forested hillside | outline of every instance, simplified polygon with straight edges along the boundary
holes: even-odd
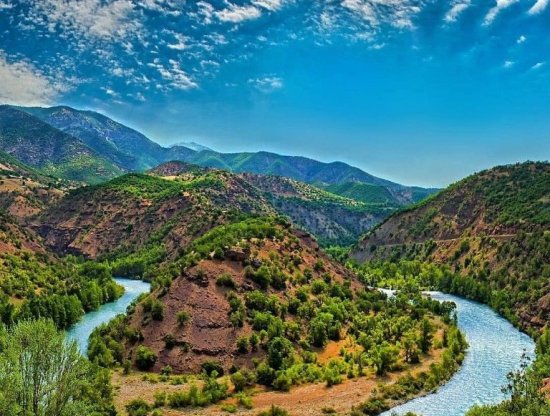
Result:
[[[444,284],[448,290],[487,302],[510,319],[526,328],[541,328],[550,322],[550,163],[528,163],[499,167],[473,175],[455,184],[431,198],[415,206],[395,214],[367,235],[352,252],[351,257],[358,261],[411,259],[451,266],[452,271],[459,276]]]
[[[122,169],[110,162],[78,139],[61,131],[31,115],[10,106],[0,106],[0,150],[13,156],[18,160],[32,167],[39,169],[42,173],[61,178],[85,182],[96,183],[121,174]]]

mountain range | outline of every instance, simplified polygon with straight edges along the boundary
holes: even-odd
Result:
[[[379,202],[379,195],[371,201],[368,194],[386,194],[388,204],[400,206],[420,200],[437,190],[405,186],[373,176],[359,169],[341,162],[325,163],[299,156],[286,156],[267,152],[245,153],[219,153],[194,143],[188,147],[181,145],[163,147],[137,131],[96,112],[78,110],[64,106],[45,108],[0,106],[0,149],[13,155],[31,166],[43,169],[67,179],[96,183],[117,176],[123,172],[141,172],[171,160],[178,160],[204,166],[224,169],[239,173],[245,172],[281,176],[322,187],[338,185],[329,191],[337,194],[341,192],[353,198],[350,189],[359,184],[369,185],[369,192],[360,189],[353,191],[361,196],[363,202]],[[82,168],[78,171],[69,168],[67,159],[78,159]]]

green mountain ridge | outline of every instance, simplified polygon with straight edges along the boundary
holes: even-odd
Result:
[[[284,176],[321,187],[351,182],[379,186],[389,190],[397,205],[409,205],[436,190],[404,186],[369,174],[359,169],[341,162],[326,163],[299,156],[286,156],[268,152],[244,153],[222,153],[204,149],[197,151],[178,145],[166,148],[151,140],[139,132],[96,112],[78,110],[65,106],[47,108],[33,107],[10,107],[29,114],[65,133],[72,136],[107,161],[121,172],[132,171],[145,171],[170,160],[180,160],[202,166],[219,168],[238,173],[252,173]],[[78,175],[75,169],[54,169],[55,165],[48,172],[73,178]],[[85,175],[85,179],[93,182],[108,179],[118,173],[107,171],[94,180]],[[28,149],[33,152],[35,137],[28,131]]]
[[[43,173],[61,178],[92,183],[102,181],[123,173],[121,169],[90,148],[81,141],[24,112],[9,106],[0,106],[0,150],[13,156],[23,163],[39,170]]]

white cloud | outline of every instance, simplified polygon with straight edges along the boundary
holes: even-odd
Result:
[[[503,67],[507,69],[512,67],[516,64],[515,63],[514,61],[510,61],[508,60],[504,62]]]
[[[465,0],[467,1],[461,1],[454,3],[452,7],[449,11],[445,16],[444,20],[448,23],[451,23],[456,21],[462,12],[468,8],[471,4],[470,0]]]
[[[523,35],[521,35],[517,40],[517,44],[521,44],[525,42],[528,39]]]
[[[189,38],[179,33],[174,33],[174,38],[175,36],[176,43],[168,44],[167,45],[168,48],[175,50],[180,50],[180,51],[185,49],[188,47],[187,43],[189,40]]]
[[[266,76],[259,78],[252,78],[248,80],[248,83],[253,86],[258,90],[264,93],[270,93],[276,90],[283,88],[284,84],[282,77],[272,76]]]
[[[115,0],[107,3],[101,0],[32,0],[32,6],[28,18],[30,22],[36,25],[45,25],[51,33],[61,28],[62,36],[74,36],[78,38],[98,39],[107,41],[120,40],[126,40],[129,36],[138,34],[142,26],[134,16],[134,4],[128,0]]]
[[[174,88],[174,89],[187,90],[198,88],[198,84],[181,68],[179,62],[170,58],[169,62],[170,66],[166,67],[158,62],[157,58],[153,63],[149,63],[148,66],[156,69],[164,80],[168,81],[168,86]]]
[[[6,104],[31,105],[47,105],[53,103],[58,96],[69,89],[69,87],[44,74],[29,62],[23,61],[8,62],[4,52],[0,51],[0,102]]]
[[[195,21],[200,24],[212,24],[213,20],[215,9],[213,5],[205,1],[202,0],[195,3],[196,9],[192,11],[187,12],[187,16]]]
[[[11,9],[15,6],[12,3],[8,2],[0,1],[0,11],[7,9]]]
[[[529,9],[528,14],[533,15],[538,14],[545,10],[548,5],[549,1],[550,0],[537,0],[535,4]]]
[[[537,63],[531,67],[531,70],[537,70],[541,68],[545,65],[545,62],[539,62]]]
[[[485,17],[484,21],[484,25],[486,26],[490,25],[501,11],[509,7],[515,3],[516,3],[520,0],[496,0],[496,4],[489,11]]]
[[[382,23],[386,23],[397,28],[410,28],[414,27],[412,19],[415,15],[421,11],[421,2],[410,0],[342,0],[341,5],[345,8],[356,14],[368,24],[372,27],[377,26]]]
[[[241,6],[231,3],[229,3],[228,7],[219,11],[215,12],[215,13],[219,20],[226,22],[238,23],[243,21],[256,19],[260,17],[262,13],[258,7],[250,5]]]
[[[282,8],[284,1],[282,0],[252,0],[252,4],[259,7],[272,11],[276,11]]]

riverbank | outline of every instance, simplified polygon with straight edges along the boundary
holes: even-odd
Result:
[[[70,328],[67,332],[67,336],[69,340],[75,340],[82,354],[86,355],[88,346],[89,338],[94,329],[100,325],[108,322],[116,316],[125,313],[128,306],[138,297],[143,293],[148,293],[150,289],[150,283],[145,282],[140,280],[136,280],[124,278],[114,278],[117,284],[121,285],[124,289],[124,293],[120,298],[115,301],[101,305],[97,311],[93,311],[84,315],[81,320]]]
[[[410,401],[383,414],[383,416],[388,416],[394,413],[401,415],[412,412],[428,416],[463,416],[474,404],[494,404],[506,399],[501,389],[507,382],[507,374],[520,368],[522,356],[534,357],[534,342],[488,306],[480,303],[455,296],[438,292],[430,292],[433,298],[443,301],[453,301],[457,306],[458,326],[465,335],[470,347],[461,367],[453,378],[435,393]]]
[[[382,386],[392,386],[408,373],[414,377],[429,372],[431,367],[441,363],[444,349],[435,349],[429,354],[423,355],[419,364],[410,365],[403,371],[388,372],[385,376],[380,376],[370,373],[362,377],[350,379],[344,379],[342,383],[328,387],[323,383],[307,384],[293,387],[287,392],[281,392],[269,390],[256,386],[248,392],[251,397],[252,409],[239,407],[235,398],[229,398],[215,405],[203,408],[172,409],[168,407],[162,407],[162,416],[173,416],[194,415],[209,416],[220,415],[227,406],[234,405],[237,409],[235,414],[250,416],[269,409],[274,405],[286,409],[292,415],[316,416],[322,414],[348,414],[356,407],[370,397],[378,393]],[[173,381],[177,376],[167,378],[161,382],[158,376],[145,373],[136,373],[129,375],[124,375],[118,370],[113,374],[113,385],[116,391],[115,403],[118,411],[123,413],[128,402],[137,397],[150,403],[154,402],[156,396],[164,393],[168,394],[188,389],[194,378],[192,377],[183,385],[172,385]],[[443,328],[440,328],[435,337],[435,342],[443,342]],[[226,378],[220,378],[219,382],[230,381]],[[200,387],[201,381],[193,381]]]

